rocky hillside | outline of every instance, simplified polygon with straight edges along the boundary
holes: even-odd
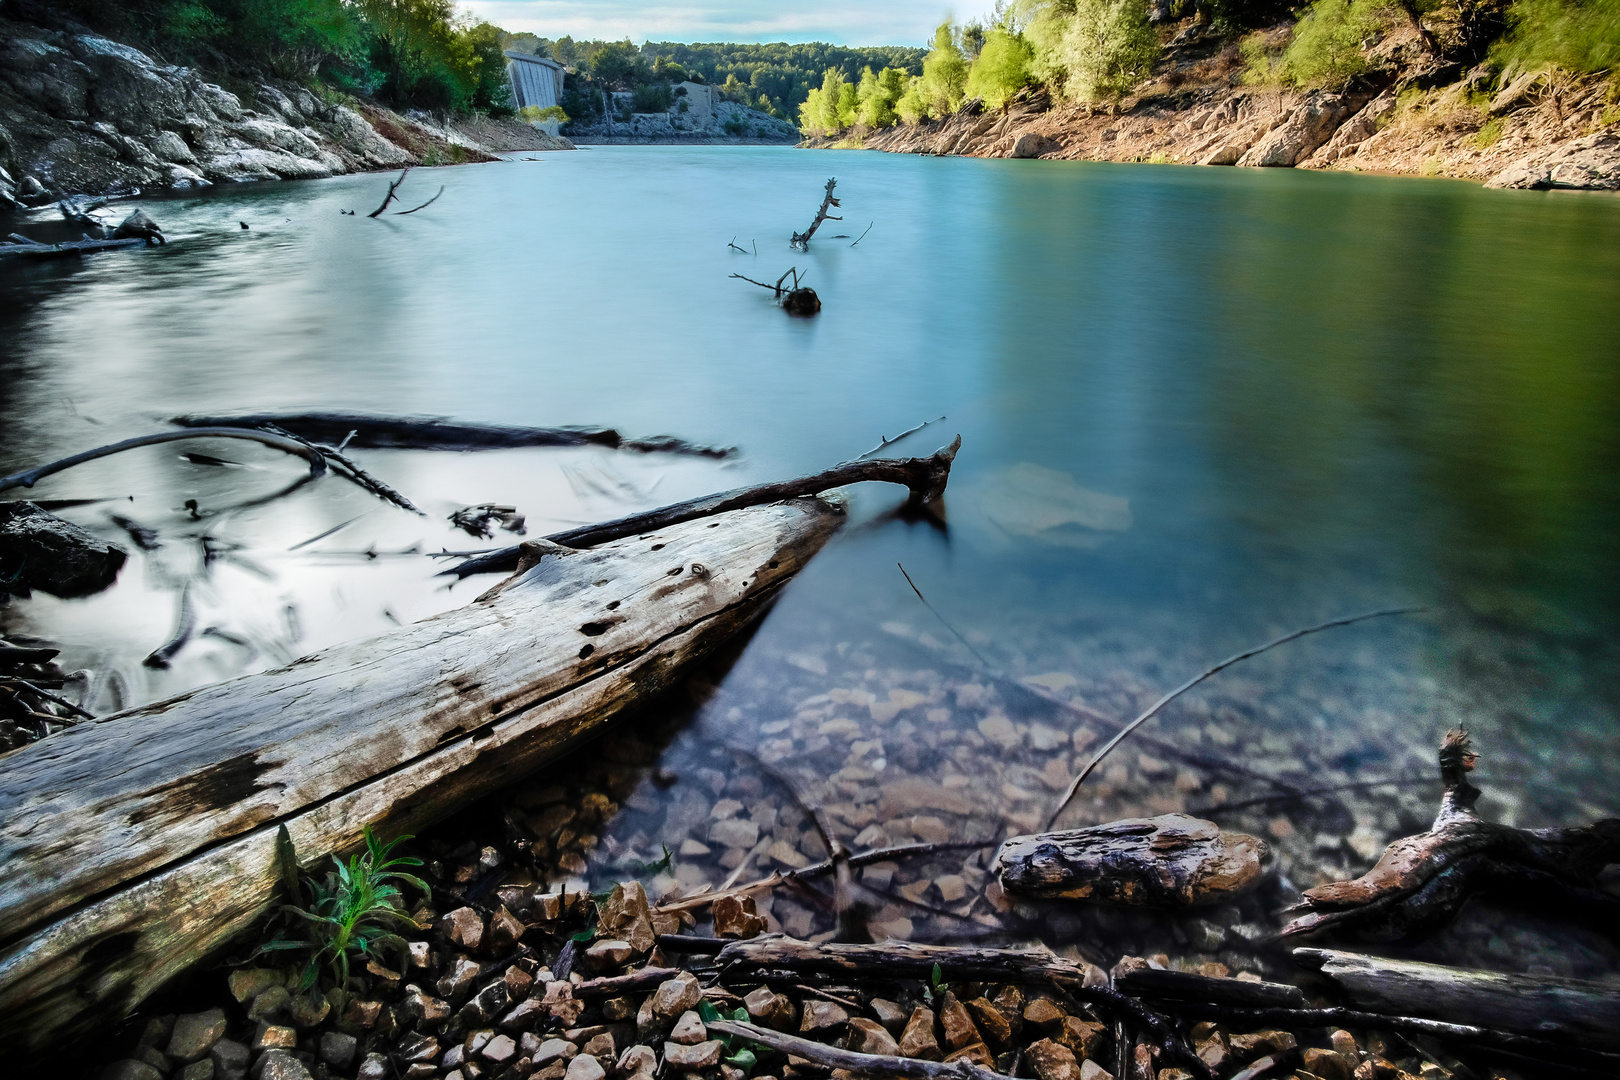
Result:
[[[312,178],[371,169],[489,159],[492,151],[572,148],[569,144],[521,123],[478,120],[459,123],[401,116],[378,107],[324,100],[301,86],[263,84],[236,94],[206,80],[194,70],[162,64],[138,50],[90,33],[51,29],[0,20],[0,208],[41,205],[74,194],[126,194],[145,189],[198,187],[224,181]]]
[[[673,107],[666,113],[633,113],[595,118],[588,123],[576,121],[567,127],[570,138],[580,143],[615,144],[677,143],[688,144],[790,144],[798,141],[800,134],[795,126],[761,111],[729,101],[716,99],[709,103],[684,113]]]
[[[1620,189],[1620,109],[1607,102],[1604,82],[1531,72],[1502,85],[1485,65],[1467,71],[1428,62],[1397,33],[1380,45],[1395,61],[1382,73],[1360,79],[1343,92],[1299,92],[1246,86],[1238,46],[1190,25],[1176,36],[1154,77],[1121,102],[1117,113],[1049,101],[1044,93],[1026,93],[994,112],[971,100],[950,118],[867,133],[857,130],[807,143],[925,154],[1329,169],[1448,176],[1515,188]]]

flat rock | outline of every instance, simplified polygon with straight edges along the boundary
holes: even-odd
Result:
[[[899,1042],[901,1056],[939,1062],[944,1057],[935,1034],[935,1013],[924,1007],[917,1007],[907,1023]]]
[[[1151,818],[1124,819],[1084,829],[1015,837],[1005,842],[997,855],[996,870],[1003,888],[1007,893],[1045,899],[1086,899],[1146,907],[1173,908],[1228,901],[1257,887],[1270,864],[1270,849],[1263,841],[1245,834],[1222,832],[1214,823],[1177,813]]]
[[[1025,1060],[1040,1080],[1080,1080],[1080,1066],[1072,1050],[1050,1039],[1042,1039],[1030,1045],[1025,1052]]]
[[[687,1011],[696,1009],[702,998],[702,988],[697,978],[690,973],[684,972],[660,984],[651,999],[652,1013],[660,1020],[672,1020]]]
[[[724,1045],[718,1040],[709,1040],[690,1046],[666,1042],[664,1048],[665,1063],[672,1069],[691,1071],[712,1068],[719,1063]]]
[[[1543,189],[1562,188],[1600,190],[1620,190],[1620,137],[1611,132],[1600,132],[1564,142],[1550,151],[1539,150],[1507,167],[1490,179],[1486,186],[1492,188]]]
[[[707,1039],[707,1029],[696,1011],[687,1011],[681,1015],[674,1025],[668,1037],[671,1042],[687,1045],[694,1045]]]
[[[895,1038],[878,1021],[858,1017],[848,1020],[847,1048],[856,1052],[886,1056],[899,1056],[899,1045]]]
[[[606,1071],[596,1057],[584,1053],[571,1060],[568,1064],[564,1075],[566,1080],[603,1080],[606,1075]]]
[[[800,1027],[800,1033],[813,1037],[832,1033],[841,1029],[848,1023],[849,1017],[847,1011],[835,1003],[808,998],[803,1005]]]
[[[541,1043],[531,1056],[532,1063],[537,1069],[559,1061],[569,1061],[580,1053],[578,1048],[573,1042],[553,1038]]]

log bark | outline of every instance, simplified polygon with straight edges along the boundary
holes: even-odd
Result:
[[[1597,876],[1606,866],[1620,861],[1620,819],[1607,819],[1585,827],[1524,830],[1482,820],[1473,808],[1481,792],[1466,779],[1477,759],[1465,730],[1448,731],[1439,752],[1440,775],[1445,786],[1440,809],[1431,831],[1392,842],[1372,869],[1354,881],[1332,883],[1307,890],[1296,910],[1304,912],[1284,926],[1283,936],[1329,931],[1348,932],[1364,940],[1393,941],[1418,937],[1448,922],[1475,891],[1502,884],[1531,884],[1548,897],[1615,914],[1620,902],[1596,889]]]
[[[543,539],[568,547],[583,548],[743,507],[817,494],[855,482],[883,481],[904,485],[910,490],[908,506],[921,507],[938,499],[944,492],[949,473],[962,439],[958,436],[951,444],[927,458],[866,460],[846,463],[819,474],[719,493],[606,522],[550,535]],[[515,545],[469,559],[440,574],[464,577],[477,573],[512,572],[522,556],[521,545]]]
[[[311,862],[355,844],[369,821],[385,836],[414,831],[601,730],[610,718],[668,688],[683,668],[751,622],[842,521],[839,507],[822,499],[798,499],[665,529],[595,549],[548,558],[489,603],[475,603],[368,641],[343,645],[279,669],[204,688],[171,700],[83,724],[0,758],[0,1043],[34,1051],[134,1007],[180,970],[227,942],[268,909],[277,887],[272,855],[278,828],[285,825],[302,856]]]
[[[1468,970],[1427,963],[1387,959],[1346,952],[1301,948],[1294,951],[1295,958],[1306,966],[1317,968],[1354,1006],[1365,1011],[1430,1018],[1444,1022],[1494,1029],[1607,1049],[1620,1049],[1620,987],[1560,978]]]
[[[394,417],[334,412],[291,413],[263,413],[228,417],[188,415],[173,417],[170,422],[186,427],[229,426],[256,428],[272,424],[313,442],[339,446],[352,433],[346,448],[373,449],[415,449],[465,451],[542,446],[573,446],[596,445],[643,452],[671,452],[718,458],[732,456],[734,449],[701,446],[665,435],[646,439],[626,439],[615,429],[578,427],[538,428],[453,422],[443,417]]]
[[[1013,837],[998,852],[995,868],[1004,889],[1010,893],[1044,899],[1082,899],[1147,907],[1173,908],[1233,900],[1258,886],[1271,862],[1270,849],[1264,842],[1247,834],[1223,832],[1214,823],[1181,814],[1170,814],[1148,819],[1124,819],[1082,829]]]

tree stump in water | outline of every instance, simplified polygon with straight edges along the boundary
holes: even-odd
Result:
[[[818,313],[822,306],[818,296],[812,288],[803,287],[788,291],[784,296],[781,302],[783,309],[792,315],[801,316],[809,316]]]
[[[1252,836],[1221,831],[1214,823],[1182,814],[1171,814],[1147,819],[1124,819],[1082,829],[1016,837],[1005,842],[998,853],[996,869],[1003,888],[1009,893],[1039,899],[1082,899],[1146,907],[1173,908],[1228,901],[1253,889],[1265,875],[1272,858],[1267,844]]]

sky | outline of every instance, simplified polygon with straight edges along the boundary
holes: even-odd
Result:
[[[934,29],[952,7],[948,0],[690,0],[663,5],[635,0],[461,0],[462,8],[513,33],[527,31],[549,39],[569,35],[577,39],[698,42],[794,42],[822,41],[849,46],[888,45],[925,46]],[[955,13],[970,18],[981,5],[969,3]]]

